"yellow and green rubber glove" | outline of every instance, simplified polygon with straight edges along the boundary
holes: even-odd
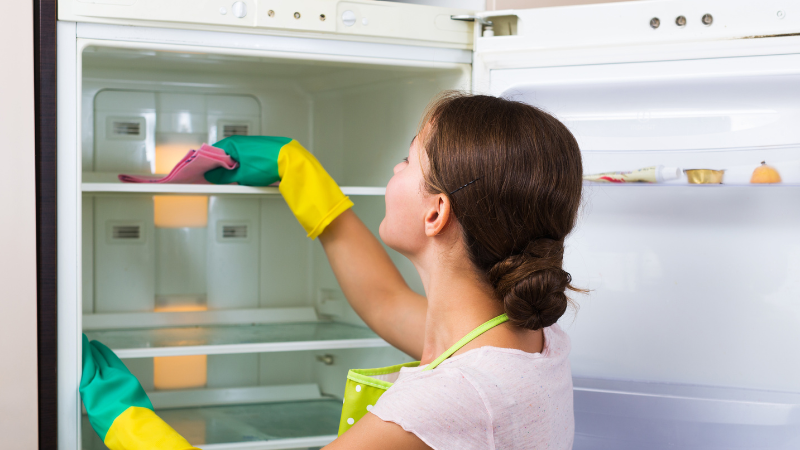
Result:
[[[249,186],[268,186],[280,180],[279,190],[286,202],[311,239],[316,238],[337,216],[354,205],[351,200],[342,193],[341,189],[320,164],[318,160],[299,143],[291,138],[266,136],[231,136],[212,145],[221,148],[239,164],[238,168],[231,170],[219,168],[206,172],[205,177],[212,184],[227,184],[236,183]]]
[[[97,341],[89,341],[83,334],[82,357],[82,375],[79,390],[91,424],[94,429],[110,450],[143,450],[147,449],[172,450],[198,450],[154,413],[152,405],[140,383],[128,370],[124,364],[108,347]]]

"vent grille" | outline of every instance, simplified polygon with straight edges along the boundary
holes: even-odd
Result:
[[[248,135],[248,124],[227,124],[223,126],[223,138],[225,138],[236,135]]]
[[[119,136],[137,136],[141,135],[141,128],[142,124],[141,122],[125,121],[113,121],[112,126],[112,134]]]
[[[222,239],[247,239],[247,225],[224,225],[222,228]]]
[[[141,227],[137,225],[115,225],[112,229],[112,238],[120,240],[136,240],[140,239],[141,235]]]

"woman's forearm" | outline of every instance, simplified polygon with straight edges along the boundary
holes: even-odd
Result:
[[[352,210],[348,210],[335,219],[319,237],[335,275],[346,297],[356,312],[374,331],[391,344],[410,355],[419,357],[422,353],[424,324],[427,304],[425,298],[410,289],[380,243]]]

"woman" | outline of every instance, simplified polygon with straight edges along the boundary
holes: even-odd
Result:
[[[409,258],[419,272],[427,296],[416,294],[406,284],[381,245],[343,201],[335,195],[321,211],[332,211],[308,222],[295,200],[283,190],[303,191],[287,178],[288,156],[284,155],[281,191],[312,238],[317,232],[344,294],[357,313],[377,334],[399,349],[421,361],[419,367],[405,367],[385,381],[394,383],[360,420],[345,419],[349,429],[325,449],[571,449],[574,427],[568,336],[555,324],[569,306],[570,275],[562,269],[564,240],[574,226],[581,198],[581,158],[577,143],[567,128],[553,117],[529,105],[498,98],[446,92],[429,106],[406,158],[396,166],[386,189],[386,215],[380,227],[380,237],[387,245]],[[492,323],[466,343],[461,339],[494,317]]]

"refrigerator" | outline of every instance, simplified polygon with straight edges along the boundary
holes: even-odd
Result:
[[[725,170],[723,185],[693,185],[684,177],[663,184],[586,184],[579,222],[566,244],[565,268],[588,294],[573,296],[579,307],[559,321],[571,338],[577,449],[800,449],[800,164],[800,3],[776,0],[758,2],[663,0],[504,11],[476,11],[366,0],[243,1],[63,0],[58,5],[57,43],[58,191],[58,448],[92,450],[106,448],[88,424],[79,399],[81,332],[110,346],[140,380],[161,418],[202,449],[319,449],[335,438],[347,369],[395,364],[412,360],[370,331],[346,302],[319,243],[307,239],[274,186],[120,184],[117,174],[165,174],[188,150],[235,134],[292,136],[312,152],[355,203],[354,210],[375,234],[384,213],[383,190],[395,164],[404,157],[427,102],[440,90],[455,89],[500,96],[533,104],[555,115],[571,129],[581,147],[586,174],[654,166]],[[781,184],[750,185],[750,173],[764,161],[780,171]],[[409,261],[388,250],[411,288],[422,293],[421,282]]]

